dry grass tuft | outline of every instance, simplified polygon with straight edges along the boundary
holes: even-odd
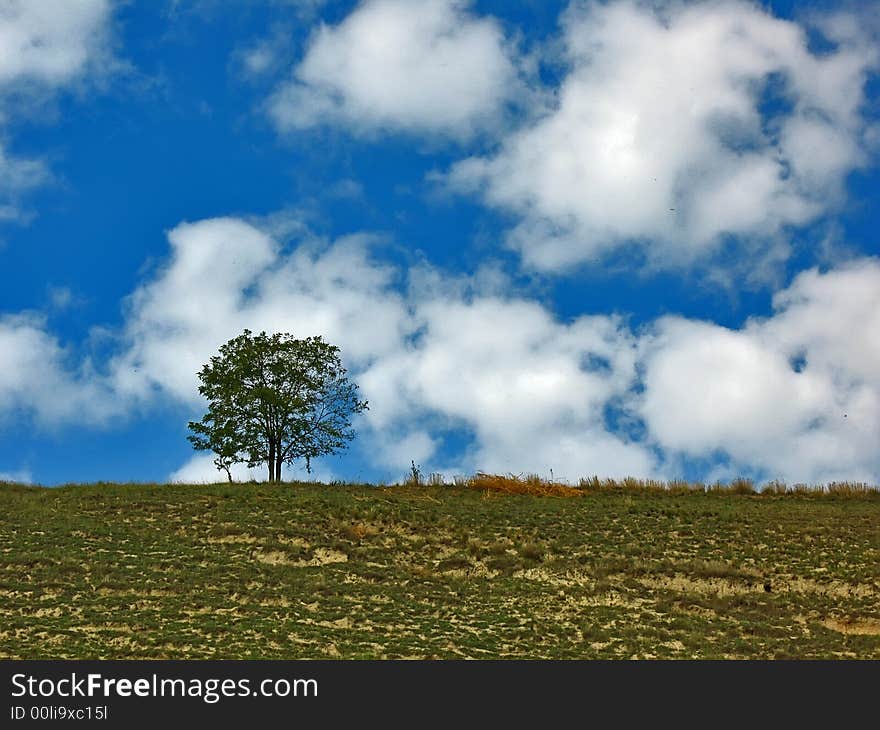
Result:
[[[876,493],[879,488],[865,483],[849,482],[832,482],[827,487],[827,493],[839,496],[860,496],[871,493]]]
[[[648,492],[654,493],[663,492],[688,493],[694,491],[702,491],[704,488],[702,484],[692,484],[682,481],[675,481],[667,482],[649,479],[640,479],[632,477],[626,477],[621,479],[593,477],[587,478],[580,478],[577,489],[589,491],[607,491]]]
[[[826,485],[809,485],[800,483],[789,486],[778,479],[765,484],[760,493],[766,495],[799,495],[810,496],[826,494],[844,498],[848,497],[857,498],[868,496],[873,497],[880,496],[880,487],[860,482],[832,482]]]
[[[592,492],[613,491],[617,492],[682,494],[703,493],[710,495],[789,495],[814,496],[830,495],[838,497],[869,498],[880,498],[880,487],[858,482],[833,482],[827,485],[809,485],[800,483],[790,486],[779,480],[770,481],[760,488],[750,479],[740,477],[732,480],[729,484],[718,482],[708,485],[698,482],[689,482],[682,480],[663,481],[628,477],[621,479],[593,477],[581,478],[576,486],[580,490]]]
[[[497,475],[478,472],[466,481],[467,488],[485,491],[538,496],[574,497],[583,495],[581,491],[569,485],[544,479],[537,475]]]

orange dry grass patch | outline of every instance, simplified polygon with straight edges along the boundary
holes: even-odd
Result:
[[[583,492],[568,485],[543,479],[536,475],[521,476],[515,475],[496,475],[479,472],[467,480],[466,486],[473,489],[514,494],[524,494],[536,496],[552,496],[567,497],[582,496]]]

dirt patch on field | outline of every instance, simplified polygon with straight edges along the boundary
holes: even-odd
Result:
[[[110,632],[122,634],[130,634],[134,632],[133,628],[126,624],[119,624],[110,623],[99,626],[95,625],[86,625],[72,626],[68,629],[73,632],[82,633],[88,635],[98,635]]]
[[[258,562],[269,565],[292,565],[296,563],[287,553],[280,551],[255,551],[252,557]]]
[[[471,566],[466,568],[452,568],[440,571],[443,575],[457,578],[466,579],[471,578],[494,579],[499,575],[498,571],[489,569],[483,562],[478,562]]]
[[[35,618],[58,618],[65,615],[65,610],[57,606],[50,608],[40,608],[29,615]]]
[[[207,537],[206,542],[210,544],[244,544],[246,545],[265,542],[261,539],[248,534],[231,534],[220,537]]]
[[[288,536],[278,534],[275,539],[280,543],[306,549],[310,547],[309,543],[305,540],[301,538]]]
[[[343,563],[348,561],[348,555],[340,551],[326,548],[316,548],[311,558],[307,559],[292,558],[288,553],[273,550],[265,551],[256,551],[253,556],[255,560],[261,563],[271,565],[285,565],[297,567],[313,567],[336,563]]]
[[[545,583],[557,587],[567,587],[577,585],[581,586],[594,584],[595,580],[592,576],[582,573],[574,571],[568,571],[564,573],[559,573],[543,567],[533,567],[520,570],[513,573],[513,577]]]
[[[865,635],[876,636],[880,635],[880,620],[871,618],[856,620],[845,620],[829,618],[822,622],[824,626],[839,633],[851,635]]]
[[[673,591],[677,593],[724,596],[738,595],[760,591],[764,590],[760,584],[749,584],[741,582],[736,582],[722,578],[693,578],[684,575],[639,577],[638,582],[650,590]]]
[[[818,581],[813,579],[796,577],[798,578],[782,579],[779,583],[779,590],[800,593],[815,593],[840,598],[870,598],[878,595],[878,591],[876,587],[868,583],[853,584],[838,580]],[[776,586],[775,580],[772,585]]]
[[[95,593],[100,596],[128,597],[143,598],[165,598],[177,595],[175,592],[163,589],[151,589],[143,591],[128,589],[120,589],[114,588],[100,587],[95,589]]]
[[[703,595],[727,596],[761,592],[815,594],[840,598],[869,598],[876,595],[876,590],[871,584],[850,584],[839,580],[821,581],[800,577],[753,581],[733,580],[719,577],[703,578],[693,578],[686,575],[678,574],[673,576],[657,575],[639,578],[639,583],[652,590],[662,590]]]
[[[13,591],[2,589],[0,589],[0,598],[7,599],[16,599],[20,597],[29,597],[32,593],[29,591]]]
[[[348,554],[337,550],[324,548],[315,548],[313,557],[308,560],[299,560],[295,564],[302,567],[313,566],[320,566],[335,563],[343,563],[348,561]]]

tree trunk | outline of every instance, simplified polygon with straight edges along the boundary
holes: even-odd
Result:
[[[269,447],[268,461],[269,477],[269,482],[273,484],[276,480],[275,466],[276,464],[275,450],[276,452],[274,441],[270,440]]]
[[[280,453],[276,460],[276,479],[279,483],[282,481],[282,466],[283,462]]]

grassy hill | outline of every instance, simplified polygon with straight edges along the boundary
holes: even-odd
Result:
[[[0,484],[0,657],[37,658],[507,658],[773,658],[880,658],[880,493],[845,489],[828,494],[749,494],[744,490],[664,490],[595,482],[570,498],[509,494],[487,488],[403,486],[385,488],[312,484],[183,486],[106,484],[49,489]]]

